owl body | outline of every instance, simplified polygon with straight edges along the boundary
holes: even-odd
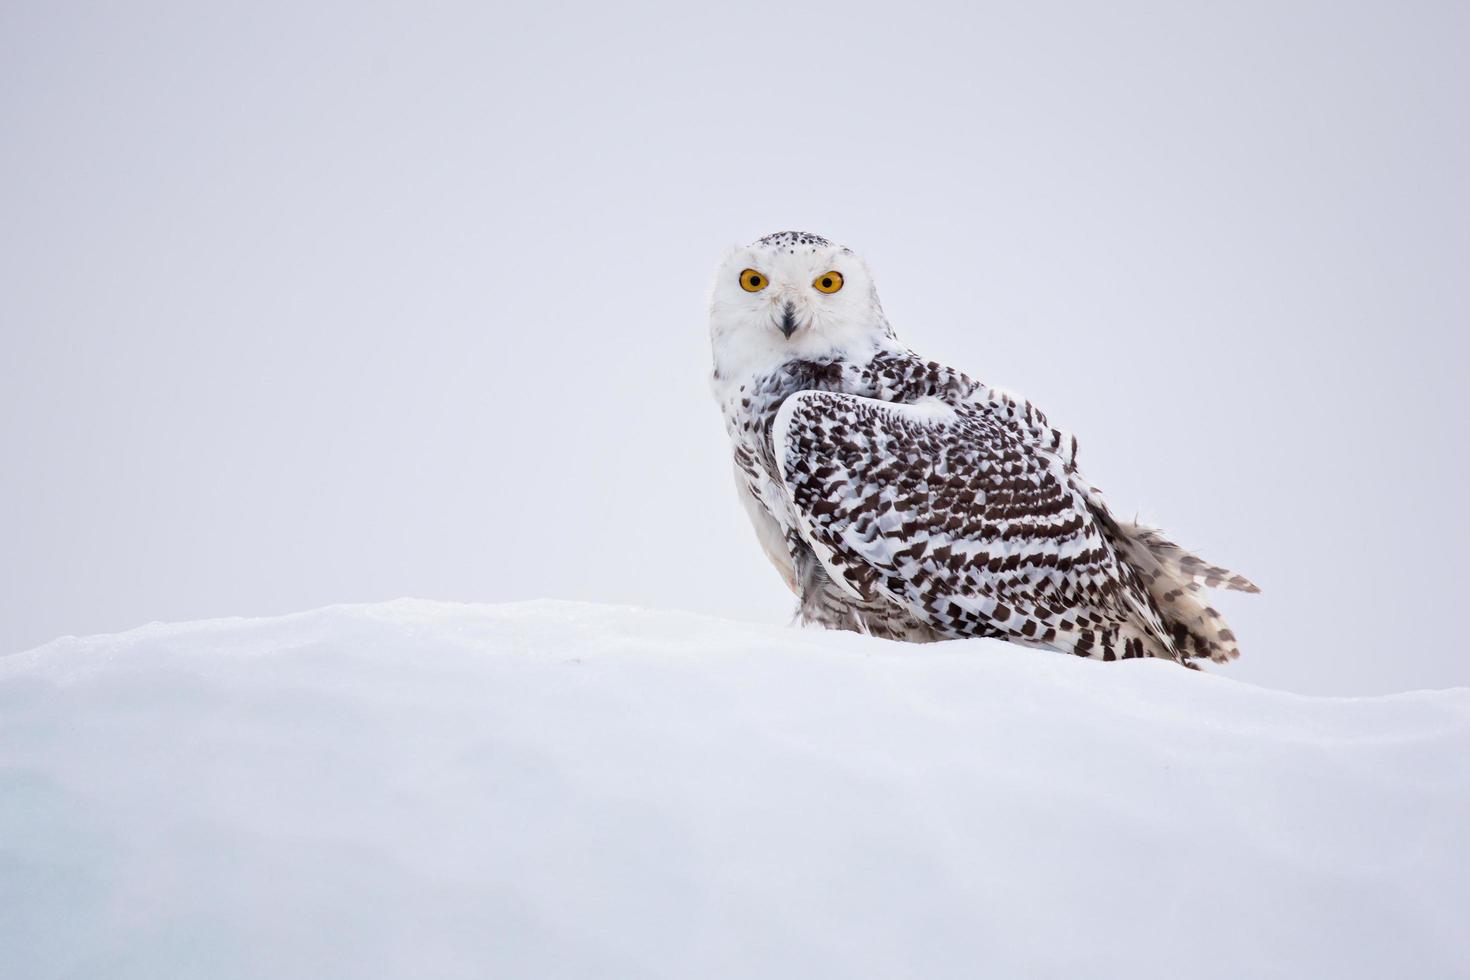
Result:
[[[779,233],[732,253],[717,277],[711,307],[715,392],[731,440],[737,489],[764,550],[798,600],[798,616],[806,622],[911,642],[986,636],[1108,660],[1152,656],[1184,662],[1205,658],[1222,661],[1238,655],[1233,634],[1202,598],[1207,585],[1256,591],[1248,581],[1180,550],[1155,530],[1117,520],[1076,468],[1077,443],[1028,403],[914,354],[900,343],[884,317],[866,267],[852,252],[808,233]]]

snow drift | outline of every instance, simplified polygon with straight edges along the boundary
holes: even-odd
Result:
[[[1343,700],[1279,694],[1161,662],[1096,663],[979,640],[911,647],[850,635],[745,625],[686,615],[559,603],[471,606],[405,600],[266,619],[151,626],[120,635],[66,640],[0,659],[0,977],[200,977],[1465,976],[1468,972],[1470,690]]]

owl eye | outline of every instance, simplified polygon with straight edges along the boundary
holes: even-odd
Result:
[[[744,269],[740,275],[740,284],[747,292],[757,292],[765,288],[769,281],[763,274],[751,269]]]
[[[813,282],[813,287],[824,293],[835,293],[843,287],[844,281],[842,275],[835,271],[829,271],[816,278]]]

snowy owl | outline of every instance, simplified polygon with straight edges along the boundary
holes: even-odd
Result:
[[[1116,518],[1077,469],[1077,443],[1029,403],[912,353],[897,338],[884,316],[867,265],[853,252],[810,233],[780,232],[733,251],[718,271],[711,298],[713,386],[731,440],[738,491],[762,546],[799,601],[798,617],[805,622],[909,641],[985,636],[1107,660],[1154,656],[1186,663],[1203,658],[1223,662],[1239,655],[1235,637],[1202,593],[1205,586],[1257,592],[1246,578],[1204,562],[1149,528]]]

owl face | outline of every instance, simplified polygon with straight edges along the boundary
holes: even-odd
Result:
[[[732,251],[718,270],[711,297],[711,336],[717,372],[747,375],[780,366],[790,360],[838,357],[874,348],[889,333],[866,265],[853,252],[809,233],[782,232]]]

